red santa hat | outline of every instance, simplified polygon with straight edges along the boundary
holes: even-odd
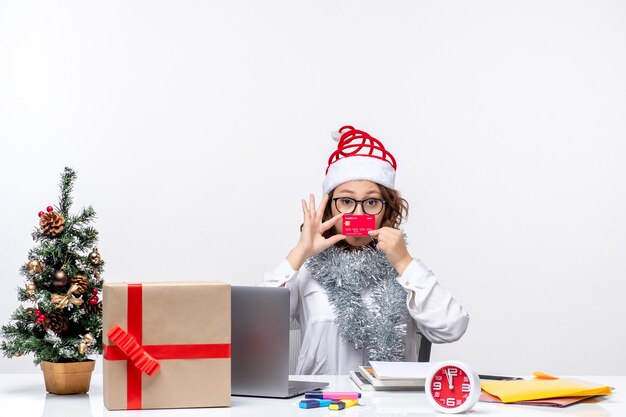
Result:
[[[394,188],[396,167],[396,161],[392,154],[387,151],[380,141],[363,131],[358,130],[351,126],[344,126],[337,132],[332,132],[332,138],[338,142],[337,150],[333,152],[329,158],[325,178],[322,185],[324,194],[329,193],[339,185],[346,182],[356,180],[368,180],[392,189]]]

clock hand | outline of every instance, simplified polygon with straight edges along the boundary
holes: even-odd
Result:
[[[449,368],[447,371],[446,369],[446,374],[448,381],[449,385],[449,389],[452,390],[454,388],[451,374]]]

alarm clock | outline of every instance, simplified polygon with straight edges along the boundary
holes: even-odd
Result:
[[[434,364],[427,376],[425,384],[425,394],[430,404],[438,411],[445,413],[459,413],[467,411],[474,406],[480,397],[481,387],[479,375],[467,364],[459,361],[445,361]]]

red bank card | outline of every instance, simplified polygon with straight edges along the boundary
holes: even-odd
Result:
[[[367,232],[376,228],[375,223],[375,215],[344,215],[342,219],[343,229],[343,235],[348,236],[368,236]]]

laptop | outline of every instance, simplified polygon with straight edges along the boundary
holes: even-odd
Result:
[[[281,398],[287,398],[302,394],[307,391],[324,388],[329,384],[324,382],[298,381],[289,380],[289,350],[290,298],[289,289],[269,287],[231,286],[231,320],[232,324],[231,343],[231,361],[232,395]]]

